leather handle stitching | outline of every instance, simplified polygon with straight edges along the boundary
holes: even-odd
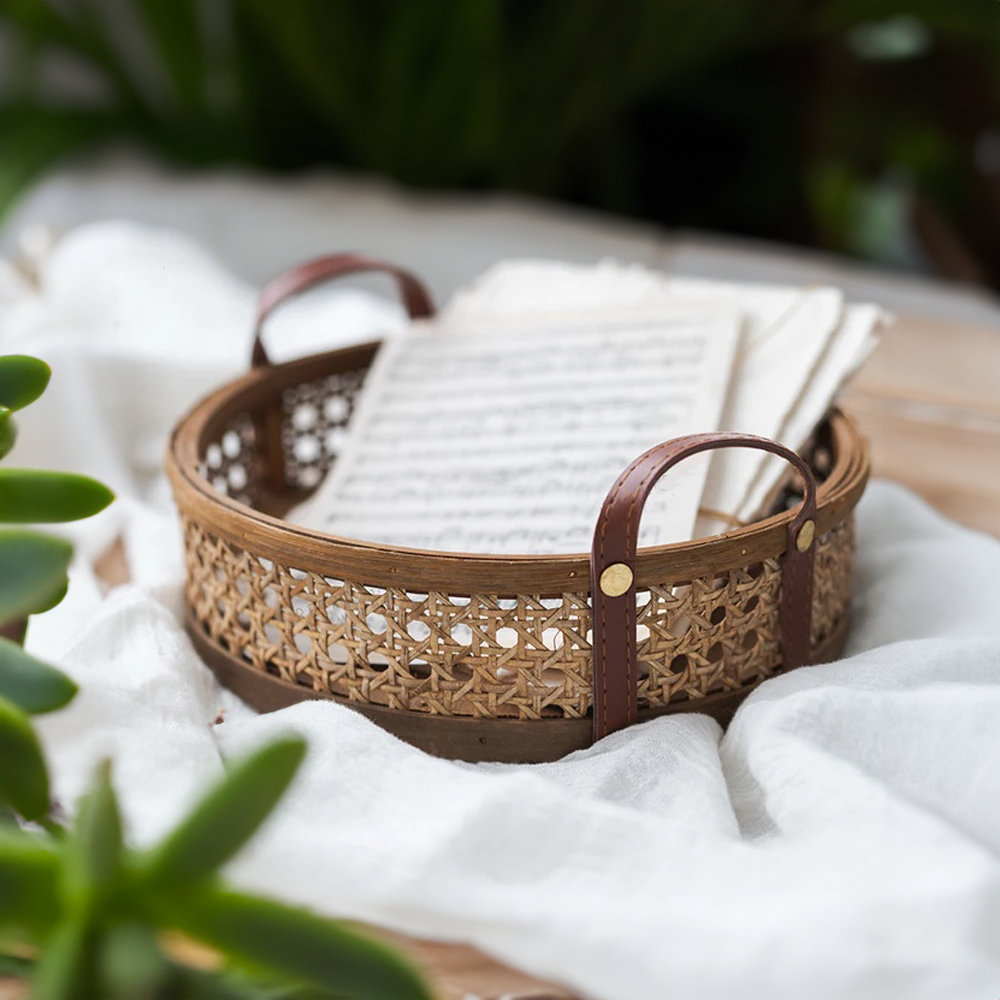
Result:
[[[801,457],[778,443],[756,436],[719,433],[687,436],[656,446],[634,460],[620,476],[602,506],[592,559],[591,582],[594,602],[600,602],[600,663],[595,663],[595,697],[598,691],[598,672],[600,676],[601,713],[594,716],[596,739],[619,725],[609,726],[609,687],[607,616],[612,600],[600,592],[600,575],[607,566],[607,532],[621,492],[627,488],[631,494],[624,520],[624,551],[620,554],[633,571],[637,542],[633,546],[633,529],[637,509],[641,512],[652,486],[676,464],[693,454],[731,446],[747,447],[776,454],[794,467],[805,479],[805,495],[799,510],[789,523],[785,554],[782,567],[782,593],[778,612],[781,620],[788,622],[788,611],[795,612],[795,645],[805,644],[804,656],[808,656],[809,636],[800,636],[807,620],[811,620],[811,599],[815,544],[804,554],[795,549],[798,535],[806,521],[816,516],[816,485],[814,475]],[[624,612],[626,630],[623,668],[626,699],[624,711],[625,724],[635,719],[637,704],[637,666],[635,576],[628,589],[621,597],[627,601]],[[791,579],[804,575],[802,601],[794,603],[789,590]],[[633,486],[629,481],[642,462],[651,463],[641,480]],[[782,646],[786,653],[792,640],[783,633]]]
[[[629,465],[619,478],[605,504],[613,503],[624,486],[629,475],[638,468],[645,455],[640,455]],[[607,691],[608,671],[602,671],[602,696],[601,700],[603,729],[607,732]],[[607,601],[601,601],[601,621],[602,661],[606,662],[606,623]],[[605,537],[608,524],[607,518],[601,518],[600,566],[605,566]],[[596,573],[592,573],[591,584],[595,594],[599,585],[599,580]]]

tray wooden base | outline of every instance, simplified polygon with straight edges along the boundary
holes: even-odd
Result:
[[[307,687],[293,684],[255,669],[213,643],[188,612],[186,629],[201,658],[209,665],[222,684],[262,713],[277,710],[307,700],[328,700],[352,708],[397,737],[433,755],[472,762],[501,760],[519,763],[536,763],[556,759],[592,744],[592,722],[590,718],[560,718],[524,721],[513,719],[480,719],[409,712],[353,701],[333,695],[324,696]],[[741,702],[758,685],[751,685],[738,690],[639,711],[639,722],[678,712],[698,712],[709,714],[725,727]],[[813,663],[827,662],[840,656],[846,642],[849,620],[845,617],[814,654]]]

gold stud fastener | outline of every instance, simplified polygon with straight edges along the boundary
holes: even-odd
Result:
[[[632,585],[633,579],[633,573],[629,566],[623,563],[616,563],[609,566],[602,572],[599,582],[601,591],[608,597],[617,597],[626,593]]]
[[[809,550],[813,543],[815,534],[815,526],[814,521],[810,519],[803,524],[798,534],[796,541],[796,546],[799,552],[805,552]]]

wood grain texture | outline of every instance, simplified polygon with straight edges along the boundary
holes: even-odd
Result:
[[[847,393],[842,404],[870,439],[873,474],[907,485],[944,514],[965,525],[1000,537],[1000,330],[947,323],[914,316],[902,316],[883,334],[882,341]]]

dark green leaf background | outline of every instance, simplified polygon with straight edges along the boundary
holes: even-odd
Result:
[[[123,0],[120,32],[109,31],[105,0],[2,0],[0,30],[12,40],[10,82],[0,95],[0,205],[9,204],[40,171],[66,154],[108,139],[127,139],[187,165],[242,162],[279,171],[333,165],[387,176],[420,188],[513,189],[626,213],[671,226],[696,226],[815,245],[908,266],[905,233],[884,227],[899,190],[934,206],[986,276],[1000,274],[1000,173],[976,160],[1000,140],[1000,5],[994,0],[378,0],[242,0],[208,5],[191,0]],[[86,69],[95,96],[59,101],[39,85],[41,61],[58,50]]]

